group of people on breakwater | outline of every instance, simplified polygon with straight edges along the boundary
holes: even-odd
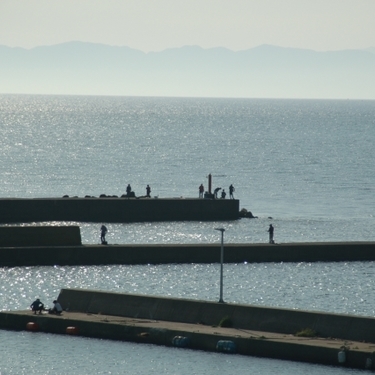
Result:
[[[222,187],[218,187],[214,189],[213,197],[214,199],[218,199],[218,194],[220,190],[222,190],[220,199],[225,199],[227,194],[225,191],[225,189],[220,188]],[[199,191],[199,198],[203,198],[206,197],[204,193],[205,193],[204,185],[202,184],[201,184],[198,189]],[[229,187],[229,198],[231,199],[235,199],[233,194],[235,190],[235,189],[232,183]],[[206,191],[206,195],[209,195],[208,191],[207,193]]]
[[[31,309],[34,314],[37,314],[37,312],[42,315],[43,311],[48,311],[49,314],[53,314],[60,315],[63,311],[63,310],[60,303],[56,300],[53,301],[53,307],[49,309],[46,309],[44,305],[40,300],[38,297],[30,306]]]
[[[131,186],[129,183],[126,188],[126,193],[121,195],[120,197],[123,198],[151,198],[151,188],[149,184],[147,184],[146,189],[146,195],[142,196],[136,196],[135,191],[133,191]],[[102,198],[118,198],[118,195],[114,195],[100,194],[99,197]],[[79,198],[76,196],[71,197],[68,195],[64,195],[63,198]],[[86,194],[85,198],[95,198],[95,196],[87,195]]]
[[[130,184],[128,184],[126,190],[126,197],[136,197],[134,190],[133,192]],[[151,196],[151,188],[149,184],[147,184],[146,189],[146,193],[145,197],[150,198]],[[121,196],[124,197],[124,196],[125,195]]]
[[[218,194],[221,189],[220,199],[226,199],[227,194],[225,190],[220,187],[215,188],[213,194],[211,194],[207,191],[205,191],[204,185],[202,184],[198,187],[199,193],[199,198],[209,198],[218,199]],[[149,184],[147,184],[146,189],[146,196],[136,196],[135,191],[133,191],[131,186],[129,183],[126,188],[126,194],[123,194],[119,197],[123,198],[143,198],[141,197],[151,198],[151,188]],[[229,199],[235,199],[234,196],[235,189],[232,183],[229,187]],[[117,195],[112,195],[100,194],[99,197],[102,198],[110,197],[111,198],[118,197]],[[92,198],[94,197],[86,194],[85,198]],[[64,195],[63,198],[69,198],[69,195]]]
[[[132,189],[130,184],[128,184],[126,188],[126,194],[124,195],[121,196],[123,197],[136,197],[135,193]],[[150,198],[151,196],[151,188],[149,184],[147,184],[146,189],[146,193],[145,197]]]

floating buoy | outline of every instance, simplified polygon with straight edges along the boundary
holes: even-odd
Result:
[[[39,329],[39,325],[37,323],[33,322],[28,322],[26,325],[26,329],[29,331],[38,331]]]
[[[229,353],[235,353],[236,351],[236,347],[234,342],[229,340],[220,340],[217,342],[216,349],[217,351]]]
[[[190,341],[188,337],[180,336],[175,336],[172,340],[172,345],[178,347],[184,348],[189,346]]]
[[[346,355],[345,351],[341,350],[343,351],[338,352],[338,361],[341,365],[342,364],[346,362]]]
[[[70,326],[66,328],[66,333],[72,335],[77,335],[79,331],[78,327]]]

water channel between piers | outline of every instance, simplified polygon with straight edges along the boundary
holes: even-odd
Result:
[[[368,317],[260,307],[249,305],[241,305],[146,296],[128,295],[95,291],[62,289],[58,299],[66,310],[61,317],[47,314],[35,315],[28,311],[8,311],[0,313],[0,328],[16,330],[34,329],[42,332],[79,334],[83,336],[186,347],[196,349],[227,352],[351,367],[373,369],[375,361],[375,318]],[[13,227],[0,227],[0,238],[4,238],[0,251],[0,266],[72,265],[191,263],[217,263],[220,258],[220,244],[188,245],[82,245],[79,228],[74,226],[66,227]],[[336,243],[250,244],[225,244],[224,262],[263,262],[366,261],[375,260],[375,242],[340,242]],[[296,337],[296,332],[308,328],[315,334],[310,337]],[[218,326],[221,319],[229,319],[231,327]]]

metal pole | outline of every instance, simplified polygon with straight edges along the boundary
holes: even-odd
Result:
[[[215,230],[217,230],[221,232],[221,245],[220,262],[221,266],[220,267],[220,296],[219,303],[224,303],[223,296],[223,270],[224,252],[224,233],[225,229],[223,228],[215,228]]]

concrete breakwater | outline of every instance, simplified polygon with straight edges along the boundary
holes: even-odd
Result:
[[[0,249],[6,247],[23,247],[27,246],[31,247],[38,246],[74,246],[81,245],[81,239],[80,228],[77,226],[0,226]]]
[[[154,344],[266,357],[367,369],[374,369],[375,318],[316,312],[254,306],[160,297],[113,293],[74,289],[62,289],[58,298],[65,310],[62,316],[45,315],[35,315],[28,311],[0,312],[0,329],[27,330],[64,334],[78,334],[83,336]],[[308,327],[314,334],[309,337],[301,337],[296,334]],[[224,321],[228,323],[226,327],[219,324]]]
[[[174,221],[202,221],[235,220],[239,218],[239,200],[229,199],[205,199],[183,198],[132,198],[104,197],[68,198],[40,198],[30,199],[8,198],[0,199],[0,223],[24,223],[31,222],[64,221],[120,223],[133,222]]]
[[[316,332],[321,337],[326,338],[331,337],[348,340],[375,342],[375,318],[338,314],[334,314],[278,308],[271,308],[247,305],[183,299],[97,291],[77,289],[62,289],[58,298],[59,302],[71,311],[95,314],[100,314],[157,320],[194,324],[202,324],[216,327],[224,317],[231,322],[230,326],[234,328],[288,334],[293,334],[305,328],[309,328]]]
[[[220,263],[220,244],[157,244],[155,245],[88,245],[66,246],[34,246],[0,247],[0,266],[14,267],[19,266],[85,265],[132,264],[160,264],[183,263]],[[287,262],[321,262],[344,261],[375,261],[375,242],[344,242],[342,243],[287,243],[278,245],[260,244],[226,244],[224,248],[224,263]]]

